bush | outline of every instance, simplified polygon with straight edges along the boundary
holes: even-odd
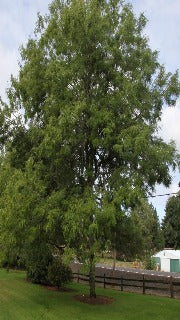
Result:
[[[48,279],[51,285],[57,287],[58,289],[68,283],[72,281],[72,271],[69,266],[65,265],[60,258],[54,258],[53,262],[49,265],[48,270]]]
[[[3,258],[0,262],[0,268],[6,268],[7,270],[10,269],[15,269],[24,270],[25,268],[25,263],[19,256],[15,256],[17,257],[14,257],[10,259],[9,259],[6,257]]]
[[[39,261],[38,261],[33,264],[28,266],[27,269],[27,276],[28,280],[29,280],[33,283],[39,284],[43,284],[47,285],[48,283],[48,267],[43,262]]]
[[[49,284],[48,279],[48,267],[52,262],[52,255],[47,246],[45,243],[41,243],[37,241],[35,241],[28,249],[26,253],[26,263],[27,277],[31,282],[39,284],[43,284],[45,285]]]
[[[154,260],[152,259],[154,258],[148,257],[147,256],[145,263],[145,269],[148,270],[156,270],[156,264]]]

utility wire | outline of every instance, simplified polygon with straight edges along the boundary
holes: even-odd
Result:
[[[178,196],[180,196],[180,194],[178,193],[180,192],[173,192],[175,193],[170,193],[155,195],[151,195],[146,197],[146,198],[150,198],[161,197],[166,196],[179,194]]]

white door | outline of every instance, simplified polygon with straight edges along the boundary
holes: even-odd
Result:
[[[170,272],[170,259],[166,258],[161,258],[161,271]]]

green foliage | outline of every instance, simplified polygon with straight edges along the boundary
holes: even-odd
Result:
[[[145,262],[145,269],[148,270],[156,270],[156,264],[152,257],[151,256],[147,256]]]
[[[1,163],[1,180],[0,221],[0,243],[1,255],[7,260],[17,256],[24,259],[24,250],[29,242],[33,240],[39,232],[41,232],[43,228],[43,223],[42,223],[44,214],[43,205],[44,187],[42,182],[38,177],[38,173],[33,170],[33,162],[31,158],[26,164],[25,172],[11,167],[8,162],[8,157],[6,157],[6,164],[4,159]]]
[[[26,249],[26,263],[27,277],[31,282],[39,284],[49,284],[48,273],[48,268],[49,266],[52,262],[52,257],[51,253],[48,248],[43,241],[39,239],[32,242]]]
[[[116,249],[117,253],[117,258],[121,260],[132,261],[138,258],[142,257],[143,246],[144,240],[138,224],[133,220],[131,216],[123,215],[117,215],[116,218],[116,223],[112,227],[110,230],[111,234],[111,243],[110,248]]]
[[[173,196],[169,198],[166,204],[165,215],[162,226],[165,240],[165,245],[166,247],[175,248],[175,249],[180,248],[180,193],[178,193],[177,196]]]
[[[101,246],[99,230],[99,222],[101,211],[97,206],[93,194],[87,193],[78,198],[68,199],[69,204],[66,213],[64,222],[64,226],[65,238],[68,239],[69,245],[74,248],[78,258],[83,262],[88,263],[88,259],[91,254],[96,251],[100,250]],[[92,213],[94,216],[93,218]]]
[[[11,254],[9,256],[7,255],[3,257],[1,257],[0,263],[0,267],[2,268],[6,268],[8,271],[11,267],[11,269],[20,269],[24,270],[25,268],[25,261],[23,259],[16,255],[16,251],[13,256],[12,252],[11,251]]]
[[[139,231],[139,236],[141,239],[141,245],[142,243],[141,252],[142,256],[143,256],[152,252],[155,252],[160,250],[164,248],[164,239],[157,213],[153,206],[146,201],[148,200],[145,200],[141,199],[140,203],[132,210],[131,217],[133,221],[134,225],[135,224]]]
[[[57,287],[58,289],[63,286],[72,281],[72,271],[69,266],[68,266],[63,263],[61,258],[54,258],[52,263],[49,265],[48,270],[48,277],[49,283],[53,286]]]
[[[10,167],[7,159],[7,165],[2,160],[1,167],[1,177],[0,181],[1,185],[0,216],[0,259],[1,263],[11,266],[15,264],[17,259],[20,264],[26,266],[27,270],[28,278],[37,283],[46,282],[48,264],[52,257],[52,252],[62,244],[63,240],[60,215],[57,208],[60,195],[53,196],[46,198],[45,183],[40,179],[39,172],[39,167],[35,166],[31,158],[26,164],[25,171]]]

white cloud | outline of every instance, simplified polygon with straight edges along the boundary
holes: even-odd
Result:
[[[161,129],[160,131],[160,135],[165,141],[169,142],[170,140],[174,140],[176,143],[177,149],[180,153],[180,102],[179,100],[175,107],[168,107],[164,108],[164,111],[163,111],[161,120],[160,125]]]
[[[15,75],[17,74],[18,66],[17,59],[18,61],[18,54],[16,50],[14,50],[10,51],[0,45],[0,94],[5,100],[5,91],[8,86],[8,83],[10,79],[11,74]]]
[[[170,71],[174,71],[176,69],[180,66],[179,54],[180,46],[180,0],[142,0],[144,1],[136,0],[129,0],[133,5],[134,9],[137,14],[144,12],[149,21],[145,30],[145,32],[148,36],[150,40],[150,44],[152,48],[158,50],[159,52],[160,61],[166,65]]]
[[[175,107],[168,107],[164,108],[161,119],[160,126],[159,134],[166,142],[170,142],[170,140],[174,140],[175,141],[178,152],[180,152],[180,101],[178,101]],[[179,173],[178,169],[173,173],[172,171],[172,183],[169,188],[167,188],[162,185],[157,185],[155,194],[159,194],[174,193],[179,191],[179,187],[178,185],[180,180]],[[149,199],[156,208],[160,218],[160,220],[162,220],[165,212],[164,211],[165,206],[169,196],[162,196],[164,197],[151,198]]]
[[[0,94],[5,100],[5,90],[8,86],[8,82],[10,79],[11,74],[16,75],[18,69],[19,51],[19,47],[27,42],[28,36],[32,34],[35,27],[35,23],[37,18],[37,12],[40,11],[43,13],[47,12],[49,0],[38,0],[34,1],[30,0],[0,0],[0,60]]]

